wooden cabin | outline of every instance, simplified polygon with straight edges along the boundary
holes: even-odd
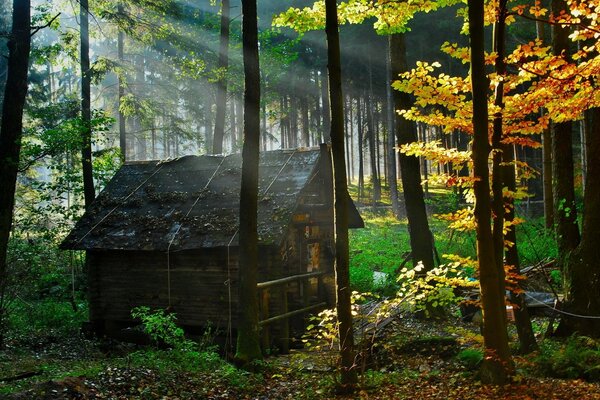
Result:
[[[208,325],[222,330],[235,329],[238,304],[238,225],[241,154],[227,155],[188,156],[168,161],[131,162],[123,165],[61,245],[63,249],[87,250],[90,321],[95,330],[114,336],[125,326],[132,325],[131,310],[140,305],[170,310],[175,313],[180,324],[189,329],[202,329]],[[298,327],[307,311],[334,304],[333,264],[334,260],[332,172],[329,149],[323,146],[319,149],[279,150],[261,153],[259,171],[258,233],[259,237],[259,297],[262,326],[277,321],[280,336],[287,337],[288,322]],[[363,221],[350,200],[350,227],[363,227]],[[286,312],[290,318],[280,318]]]

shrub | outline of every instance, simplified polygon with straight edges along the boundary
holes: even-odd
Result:
[[[539,353],[535,360],[540,372],[546,375],[559,378],[581,378],[593,381],[600,381],[600,343],[593,339],[583,336],[572,336],[563,343],[551,340],[547,340],[541,343]]]
[[[79,332],[81,325],[87,318],[87,308],[85,302],[80,302],[76,310],[74,310],[72,304],[64,301],[58,301],[54,299],[44,299],[46,300],[27,302],[19,301],[15,301],[12,306],[8,321],[9,330],[12,336],[29,336],[29,337],[52,334],[64,336],[70,335]]]
[[[141,306],[133,309],[131,313],[133,318],[141,320],[145,331],[156,343],[163,343],[172,348],[186,350],[193,348],[193,343],[185,337],[183,329],[176,324],[176,315],[172,313],[167,313],[162,309],[152,311],[149,307]]]

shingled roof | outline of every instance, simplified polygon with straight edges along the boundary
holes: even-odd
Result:
[[[151,161],[130,163],[123,165],[60,246],[67,249],[106,249],[171,251],[226,246],[237,246],[238,234],[239,193],[241,177],[241,154],[225,155],[188,156],[170,161]],[[261,153],[259,168],[259,188],[258,231],[260,244],[277,244],[283,239],[302,190],[318,172],[320,149],[304,150],[280,150]],[[352,204],[353,212],[358,215]]]

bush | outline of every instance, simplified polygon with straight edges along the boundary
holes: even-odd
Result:
[[[8,323],[9,331],[11,336],[25,336],[32,337],[53,334],[61,336],[71,335],[79,332],[81,325],[87,318],[87,308],[85,302],[79,303],[75,311],[71,303],[63,301],[58,301],[54,299],[46,299],[41,301],[25,302],[18,300],[14,302],[8,315]]]
[[[593,339],[583,336],[572,336],[562,343],[557,341],[547,340],[541,343],[539,353],[535,360],[537,366],[542,374],[553,377],[574,379],[581,378],[591,381],[600,381],[600,343]]]

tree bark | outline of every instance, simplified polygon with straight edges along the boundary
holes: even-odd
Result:
[[[242,157],[242,174],[240,195],[239,232],[239,247],[240,251],[239,270],[239,309],[236,358],[240,363],[244,364],[261,358],[258,318],[257,282],[258,276],[258,245],[257,222],[258,187],[259,148],[260,126],[260,77],[258,43],[258,21],[256,0],[242,0],[242,32],[245,85],[244,96],[244,139]]]
[[[504,278],[505,280],[504,257],[508,266],[512,266],[514,273],[520,273],[520,266],[515,227],[513,223],[515,215],[513,194],[516,193],[516,188],[514,146],[501,143],[503,136],[504,84],[500,79],[495,91],[495,105],[500,107],[500,111],[494,116],[493,127],[493,146],[495,151],[493,161],[494,174],[492,183],[494,200],[494,225],[493,232],[497,255],[496,260],[499,274],[501,281],[500,296],[504,296],[505,291]],[[514,311],[516,324],[520,345],[520,352],[524,354],[529,353],[537,349],[537,345],[526,305],[523,296],[511,292],[511,300],[515,305]],[[505,54],[507,0],[500,0],[498,7],[497,19],[494,25],[494,50],[497,54],[495,69],[498,76],[504,77],[506,73]],[[505,195],[503,190],[505,186],[511,194]],[[511,243],[505,250],[505,240]],[[504,234],[505,220],[508,225]]]
[[[429,227],[423,191],[421,184],[420,163],[417,157],[400,153],[399,157],[403,192],[408,222],[413,263],[416,265],[420,260],[425,268],[424,272],[434,267],[433,248],[432,236]],[[407,71],[405,34],[397,33],[390,36],[389,46],[392,77]],[[415,124],[396,113],[395,119],[397,142],[399,146],[418,141]],[[409,94],[394,90],[394,106],[396,110],[411,108],[412,102]]]
[[[381,187],[379,177],[377,161],[375,131],[374,126],[372,105],[372,93],[365,91],[366,105],[366,111],[368,135],[370,165],[371,173],[372,195],[373,206],[374,205],[381,200]]]
[[[581,241],[577,248],[568,255],[565,265],[565,273],[568,277],[569,284],[564,306],[564,310],[581,317],[564,315],[555,334],[562,336],[569,336],[574,333],[595,337],[600,337],[600,273],[600,247],[597,242],[600,237],[600,191],[596,189],[600,186],[600,157],[593,156],[588,158],[586,166],[587,188],[584,193],[584,202],[583,225]],[[589,124],[588,151],[592,154],[596,155],[600,154],[600,108],[594,108],[589,111]]]
[[[516,294],[511,292],[510,297],[511,301],[514,305],[515,323],[519,339],[519,352],[522,354],[527,354],[534,351],[538,348],[523,294]],[[505,240],[513,244],[506,248],[505,255],[507,265],[513,266],[513,272],[520,273],[520,261],[518,251],[518,246],[515,226],[511,224],[515,217],[514,198],[511,196],[505,198],[505,205],[507,210],[505,214],[505,220],[509,224],[505,236]],[[502,172],[504,184],[510,193],[516,193],[516,187],[514,145],[503,145],[503,163]]]
[[[93,177],[92,157],[91,130],[91,76],[89,54],[89,11],[88,0],[80,0],[80,57],[81,79],[81,96],[82,136],[82,147],[81,151],[82,157],[82,168],[85,208],[89,208],[95,197],[95,193]]]
[[[309,121],[308,98],[308,94],[302,94],[300,98],[300,106],[302,122],[302,146],[306,147],[310,147],[310,130]]]
[[[121,155],[124,162],[127,161],[126,120],[121,108],[125,92],[125,85],[123,77],[124,69],[118,75],[118,112],[119,134],[119,140]],[[121,67],[124,67],[124,31],[119,27],[117,44],[118,56],[118,60]],[[123,14],[124,12],[123,3],[118,3],[118,13]]]
[[[0,26],[4,26],[3,30],[7,32],[11,29],[11,10],[12,6],[8,4],[11,3],[9,0],[0,0]],[[3,104],[5,89],[7,75],[8,63],[8,57],[0,57],[0,111],[3,107]],[[4,49],[8,41],[8,37],[0,37],[0,48]],[[0,114],[0,124],[2,117]]]
[[[388,182],[392,207],[395,216],[399,217],[399,207],[397,182],[396,157],[397,148],[394,132],[394,106],[391,83],[397,78],[392,75],[390,57],[390,52],[388,51],[386,63],[387,75],[388,80],[386,89],[387,103],[387,125],[388,133],[387,137],[388,143],[387,155],[388,159]],[[391,49],[391,35],[388,38],[388,45]]]
[[[554,123],[552,129],[552,157],[553,161],[554,213],[560,264],[564,266],[563,260],[567,257],[568,253],[576,248],[580,240],[580,235],[578,229],[574,187],[574,173],[572,139],[572,121],[558,123]],[[570,28],[558,25],[552,25],[552,46],[554,55],[564,55],[570,62],[569,51],[569,40]],[[552,0],[552,11],[556,16],[562,10],[569,10],[564,0]],[[564,287],[568,291],[568,281]],[[568,280],[568,276],[563,274],[564,278]]]
[[[329,142],[330,140],[331,121],[330,100],[328,96],[328,91],[327,70],[325,67],[321,72],[321,87],[320,85],[321,92],[322,114],[323,142]]]
[[[326,25],[329,83],[329,91],[331,110],[331,139],[333,162],[335,205],[334,209],[336,254],[335,270],[336,286],[336,304],[339,327],[339,333],[341,364],[341,390],[347,392],[353,391],[357,383],[357,375],[354,366],[355,358],[351,306],[351,299],[349,269],[348,205],[350,199],[347,189],[347,179],[345,171],[344,140],[344,119],[339,37],[336,0],[326,0]]]
[[[508,345],[508,337],[506,329],[505,305],[504,294],[500,295],[501,278],[498,274],[491,223],[491,206],[488,163],[490,144],[488,140],[488,117],[487,100],[488,80],[485,74],[484,51],[484,30],[483,26],[484,4],[483,0],[468,0],[469,33],[471,52],[471,71],[474,133],[472,149],[473,173],[477,179],[474,183],[475,204],[474,215],[476,226],[478,263],[479,269],[482,307],[484,316],[483,331],[485,352],[481,370],[482,381],[486,383],[505,384],[512,370],[512,362]]]
[[[7,76],[2,107],[2,119],[0,127],[0,188],[0,251],[0,348],[3,346],[6,304],[3,294],[7,283],[7,257],[8,243],[13,220],[14,201],[20,154],[23,125],[23,113],[28,87],[27,77],[28,73],[30,48],[31,44],[30,33],[31,29],[30,0],[14,0],[11,37],[8,42],[9,54],[7,64]]]
[[[364,129],[362,119],[362,108],[361,108],[360,93],[357,97],[357,118],[358,136],[357,140],[358,154],[358,201],[361,202],[364,196],[364,148],[363,144],[364,138]]]
[[[216,114],[213,138],[212,149],[213,154],[221,154],[223,151],[223,144],[225,120],[227,92],[227,81],[226,72],[228,68],[228,55],[230,23],[230,0],[222,0],[221,15],[220,40],[219,51],[218,67],[222,74],[223,74],[217,82],[216,109]]]

